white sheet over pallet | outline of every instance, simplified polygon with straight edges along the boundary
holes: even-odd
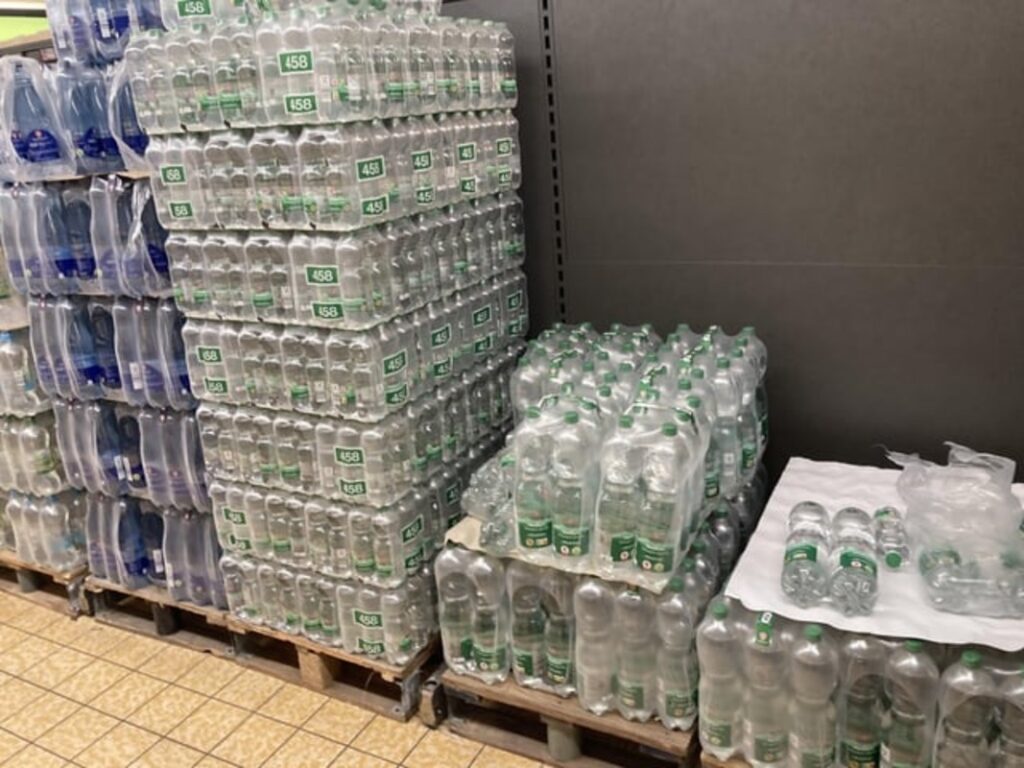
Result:
[[[848,505],[860,506],[870,512],[881,506],[892,505],[904,510],[896,485],[899,471],[793,457],[788,464],[767,505],[761,520],[727,586],[726,595],[739,600],[750,610],[770,611],[795,620],[825,624],[843,630],[885,636],[916,638],[949,644],[978,644],[1008,651],[1024,649],[1024,620],[995,619],[946,613],[933,608],[927,597],[924,584],[913,564],[899,572],[879,570],[879,598],[873,613],[865,617],[847,617],[827,604],[803,609],[790,602],[781,590],[780,579],[789,509],[802,500],[814,500],[825,505],[831,514]],[[1024,485],[1014,485],[1014,493],[1024,500]]]

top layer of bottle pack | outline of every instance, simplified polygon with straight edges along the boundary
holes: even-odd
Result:
[[[515,106],[517,95],[514,42],[508,27],[499,23],[437,17],[438,1],[429,0],[341,0],[331,3],[307,0],[259,0],[254,4],[223,0],[51,0],[49,12],[60,57],[100,63],[124,59],[141,126],[148,134],[281,124],[339,122]]]

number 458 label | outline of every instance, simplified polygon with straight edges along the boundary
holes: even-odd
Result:
[[[288,95],[284,97],[284,106],[286,114],[307,114],[316,112],[318,108],[316,94],[298,94]]]
[[[287,75],[313,71],[313,56],[310,50],[281,51],[278,55],[279,72],[283,75]]]
[[[184,184],[187,180],[185,169],[183,165],[162,165],[160,168],[160,175],[162,182],[166,185],[173,185]]]
[[[171,219],[182,219],[193,218],[194,214],[193,210],[192,203],[188,201],[181,202],[169,202],[169,211]]]
[[[178,0],[177,7],[179,18],[210,17],[212,13],[210,0]]]

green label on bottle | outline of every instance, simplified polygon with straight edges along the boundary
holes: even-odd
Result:
[[[177,11],[180,19],[192,18],[211,17],[212,13],[210,0],[178,0],[177,5]]]
[[[389,200],[387,195],[383,195],[378,197],[364,198],[361,202],[361,209],[364,216],[369,217],[383,216],[389,212]]]
[[[474,354],[482,354],[494,348],[494,334],[489,334],[474,341],[473,348]]]
[[[383,641],[371,641],[364,638],[358,638],[358,648],[360,652],[373,656],[382,656],[385,652],[385,646]]]
[[[472,162],[476,159],[477,153],[477,142],[468,142],[457,145],[457,158],[459,163],[467,163]]]
[[[424,523],[422,515],[419,515],[411,522],[401,529],[401,539],[403,543],[409,543],[423,532]]]
[[[381,178],[386,175],[386,162],[383,155],[361,159],[356,161],[357,181],[361,182],[373,180]]]
[[[292,465],[281,465],[280,470],[280,475],[283,480],[288,480],[290,481],[299,480],[301,475],[299,465],[296,464]]]
[[[167,186],[183,184],[187,183],[187,175],[184,165],[162,165],[159,169],[161,181]]]
[[[617,695],[620,703],[627,708],[643,708],[645,699],[644,694],[644,687],[640,684],[626,684],[619,680],[617,690]]]
[[[497,140],[495,144],[496,152],[497,156],[501,157],[510,156],[513,150],[513,141],[511,137],[505,137]]]
[[[194,217],[192,203],[188,201],[169,202],[169,211],[171,219],[185,219]]]
[[[506,667],[506,649],[504,646],[494,649],[485,649],[474,643],[473,648],[473,659],[478,669],[485,672],[490,671],[500,671]]]
[[[353,609],[353,619],[356,624],[363,627],[372,628],[382,628],[382,614],[378,612],[367,612],[357,609]]]
[[[473,649],[473,642],[471,637],[464,637],[459,644],[459,656],[464,659],[469,659],[472,657]]]
[[[411,153],[411,163],[414,172],[425,172],[430,170],[433,166],[433,151],[428,149]]]
[[[284,109],[287,114],[303,115],[316,112],[318,108],[317,96],[311,92],[306,94],[293,94],[284,96]]]
[[[305,277],[307,285],[338,285],[340,282],[339,267],[331,265],[307,265],[305,268]]]
[[[452,341],[452,328],[450,323],[433,330],[430,334],[430,344],[432,349],[438,349],[446,346]]]
[[[359,448],[347,448],[335,447],[335,462],[341,464],[348,466],[363,466],[365,462],[364,451]]]
[[[527,676],[532,676],[535,674],[534,663],[534,656],[532,652],[528,651],[516,651],[513,648],[513,661],[515,669],[520,675]]]
[[[472,314],[472,324],[474,328],[480,327],[490,321],[492,316],[492,309],[490,305],[488,305],[475,310]]]
[[[550,520],[539,521],[523,520],[518,523],[519,540],[520,545],[526,548],[531,549],[545,548],[551,544],[552,532],[552,524]]]
[[[350,482],[342,480],[339,485],[341,492],[347,496],[365,496],[367,491],[366,485],[365,481],[358,481]]]
[[[431,185],[423,185],[415,188],[415,199],[418,206],[430,206],[434,205],[436,198],[435,188]]]
[[[522,308],[524,299],[522,290],[519,290],[507,296],[506,303],[507,309],[512,310],[517,310]]]
[[[244,512],[237,510],[233,510],[226,507],[223,510],[223,517],[230,522],[237,525],[244,525],[246,522],[246,517]]]
[[[311,314],[315,319],[324,320],[339,320],[344,316],[342,302],[338,301],[329,301],[327,302],[313,302],[311,306]]]
[[[799,768],[831,768],[834,764],[834,749],[830,748],[826,750],[818,749],[812,749],[802,750],[799,744],[799,740],[791,734],[789,747],[790,753],[798,756],[798,760]]]
[[[422,546],[417,548],[414,552],[405,557],[404,561],[404,565],[407,572],[411,572],[417,570],[423,562],[424,551]]]
[[[477,191],[477,178],[474,176],[469,176],[460,178],[459,185],[460,191],[463,195],[470,196],[476,195]]]
[[[748,443],[743,443],[741,450],[741,466],[743,470],[749,470],[755,468],[757,451],[756,445],[752,445]]]
[[[578,557],[589,553],[590,547],[590,529],[569,527],[556,524],[553,527],[553,542],[555,550],[559,555],[570,557]]]
[[[252,305],[256,308],[261,309],[272,307],[274,304],[273,295],[269,292],[259,292],[252,295],[251,300]]]
[[[390,387],[385,390],[385,401],[388,406],[399,406],[407,402],[408,398],[408,384],[402,384]]]
[[[700,735],[700,740],[704,743],[717,747],[727,747],[732,746],[733,742],[732,735],[732,723],[711,721],[702,716],[698,719]]]
[[[840,763],[843,768],[878,768],[880,757],[880,744],[857,744],[844,740],[840,745]]]
[[[808,543],[791,546],[786,549],[783,562],[787,563],[797,561],[802,561],[817,562],[817,547],[815,544]]]
[[[785,733],[779,734],[759,735],[754,737],[754,760],[763,763],[771,763],[780,762],[785,759],[787,751],[787,737]]]
[[[501,166],[497,168],[497,182],[500,187],[506,188],[511,186],[512,180],[512,169],[508,166]]]
[[[706,499],[716,498],[720,492],[720,484],[718,472],[712,472],[705,475],[704,494]]]
[[[637,552],[636,556],[637,562],[643,570],[659,573],[668,573],[672,571],[674,559],[674,547],[667,544],[657,543],[640,537],[637,541]]]
[[[872,575],[877,575],[877,563],[871,558],[851,550],[843,550],[840,554],[839,560],[841,568],[847,569],[862,570]]]
[[[770,646],[773,637],[776,618],[772,612],[763,612],[758,615],[755,624],[755,633],[754,640],[757,645],[764,646]]]
[[[282,555],[289,553],[291,550],[291,544],[289,539],[272,539],[271,546],[275,554]]]
[[[196,353],[198,361],[204,364],[210,364],[221,363],[223,359],[222,352],[219,347],[213,347],[199,346]]]
[[[432,365],[432,373],[434,377],[439,379],[448,377],[452,371],[452,361],[450,356],[443,360],[434,362]]]
[[[572,663],[571,659],[547,655],[545,661],[548,681],[556,685],[563,685],[572,681]]]
[[[219,105],[222,111],[230,112],[240,110],[242,106],[242,99],[239,94],[225,93],[220,93],[218,99]]]
[[[228,395],[228,385],[225,379],[209,378],[204,378],[204,386],[207,394],[214,395]]]
[[[620,562],[626,562],[633,559],[636,546],[636,536],[632,533],[624,532],[616,534],[611,537],[610,548],[610,556],[613,561]]]
[[[691,691],[666,691],[664,695],[664,710],[668,717],[681,719],[690,717],[696,714],[696,704],[697,690]]]
[[[444,490],[445,506],[451,507],[459,503],[461,499],[461,483],[458,480]]]
[[[306,73],[313,71],[313,55],[311,50],[294,50],[292,51],[284,51],[278,53],[278,59],[279,71],[281,75],[288,75]]]
[[[383,370],[383,375],[387,377],[398,373],[405,369],[407,365],[407,356],[404,350],[392,355],[384,358],[382,362]]]

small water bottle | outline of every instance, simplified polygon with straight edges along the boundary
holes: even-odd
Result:
[[[879,509],[874,513],[874,529],[876,540],[876,551],[887,567],[893,570],[898,570],[909,561],[910,555],[907,533],[901,513],[895,508],[887,506]]]
[[[854,507],[847,507],[838,512],[832,521],[832,535],[834,547],[829,560],[831,577],[829,588],[832,599],[837,608],[847,615],[865,615],[870,614],[877,599],[877,563],[874,556],[875,540],[871,517],[864,510]]]
[[[803,501],[793,507],[789,514],[787,539],[781,581],[783,592],[796,604],[805,608],[819,603],[828,593],[828,565],[830,532],[828,515],[824,507],[814,501]]]

